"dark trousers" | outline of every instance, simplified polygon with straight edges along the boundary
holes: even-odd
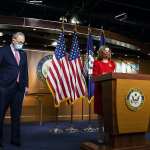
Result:
[[[24,96],[24,90],[20,90],[18,84],[16,83],[6,88],[0,87],[0,141],[2,144],[3,136],[3,127],[5,114],[8,108],[9,107],[10,107],[11,119],[11,140],[15,142],[20,142],[20,117],[22,109],[22,104]]]

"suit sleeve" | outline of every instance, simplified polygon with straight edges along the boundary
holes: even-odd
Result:
[[[0,65],[3,59],[3,50],[4,49],[0,48]]]
[[[28,79],[28,65],[27,56],[25,52],[25,60],[26,58],[25,62],[25,66],[24,70],[25,68],[24,74],[25,72],[25,85],[27,88],[29,84],[27,83],[29,82]]]

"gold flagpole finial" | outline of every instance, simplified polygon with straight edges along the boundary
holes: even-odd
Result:
[[[74,31],[75,32],[77,32],[77,24],[75,22]]]
[[[101,28],[101,34],[104,34],[104,29],[102,25]]]
[[[62,23],[61,28],[64,33],[64,25],[65,19],[66,18],[62,17]]]

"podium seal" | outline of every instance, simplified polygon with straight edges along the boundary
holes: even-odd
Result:
[[[129,110],[133,111],[137,111],[143,107],[144,103],[144,96],[141,90],[136,88],[135,89],[131,89],[128,93],[127,97],[126,98],[126,105]]]
[[[51,61],[51,60],[53,56],[54,55],[47,55],[43,57],[39,62],[37,66],[37,74],[39,79],[44,80],[45,80],[46,76],[47,76],[48,68],[49,61]]]

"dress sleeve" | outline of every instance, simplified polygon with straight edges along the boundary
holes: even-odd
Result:
[[[95,76],[99,75],[99,64],[97,60],[95,60],[93,66],[93,76]]]
[[[111,72],[114,72],[116,68],[116,66],[115,62],[111,60],[111,67],[112,65],[111,70],[112,68]]]

